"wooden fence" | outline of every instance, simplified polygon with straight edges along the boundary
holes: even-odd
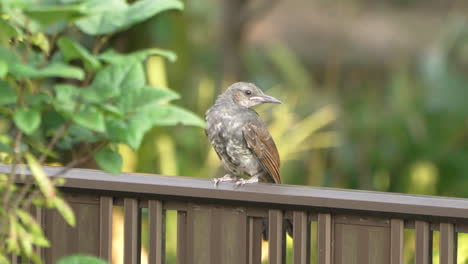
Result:
[[[124,173],[118,176],[94,170],[74,169],[66,174],[66,184],[61,190],[75,211],[77,223],[76,229],[69,227],[56,212],[48,211],[38,211],[38,218],[52,244],[51,248],[41,251],[41,257],[48,263],[54,263],[61,256],[77,253],[85,253],[98,256],[110,262],[112,257],[112,206],[123,206],[124,224],[124,236],[123,251],[125,264],[140,263],[141,237],[141,213],[143,207],[148,213],[148,264],[165,263],[165,210],[177,210],[177,263],[213,264],[224,263],[261,263],[262,245],[262,232],[267,223],[269,264],[285,263],[285,218],[293,223],[293,263],[309,264],[313,257],[320,264],[403,264],[404,230],[415,230],[414,249],[414,263],[419,264],[432,264],[433,231],[439,231],[439,254],[440,264],[452,264],[457,262],[457,233],[468,233],[468,199],[422,196],[284,185],[254,184],[235,189],[232,184],[223,183],[216,189],[208,179]],[[46,167],[47,175],[54,175],[60,168]],[[0,166],[0,173],[9,172],[8,166]],[[315,228],[315,236],[311,238],[311,225]]]

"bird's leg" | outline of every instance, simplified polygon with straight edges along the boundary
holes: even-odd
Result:
[[[259,181],[259,175],[256,175],[247,180],[243,179],[239,179],[235,184],[237,188],[238,187],[245,185],[243,184],[258,183]]]
[[[237,176],[233,176],[233,175],[228,173],[222,177],[213,179],[213,183],[216,188],[220,182],[224,182],[237,181],[239,178]]]

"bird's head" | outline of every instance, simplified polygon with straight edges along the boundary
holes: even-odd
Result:
[[[281,101],[271,96],[264,94],[258,87],[251,83],[241,82],[237,82],[228,87],[228,89],[224,92],[223,96],[230,97],[235,104],[248,108],[264,103],[277,103],[281,104]]]

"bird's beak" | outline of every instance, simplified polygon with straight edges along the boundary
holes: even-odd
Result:
[[[250,101],[251,100],[255,102],[262,103],[275,103],[282,104],[282,101],[279,100],[274,97],[268,95],[262,94],[264,95],[250,97]]]

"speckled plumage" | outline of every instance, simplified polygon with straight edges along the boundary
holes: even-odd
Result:
[[[229,173],[215,181],[237,181],[237,184],[251,183],[259,181],[264,182],[268,182],[281,183],[279,170],[280,162],[279,155],[273,140],[261,118],[251,107],[261,103],[280,103],[280,101],[270,96],[266,95],[252,83],[234,83],[222,94],[217,99],[215,103],[206,113],[205,117],[207,125],[205,131],[210,142],[221,160],[224,167]],[[252,177],[246,181],[239,178],[242,176]]]

